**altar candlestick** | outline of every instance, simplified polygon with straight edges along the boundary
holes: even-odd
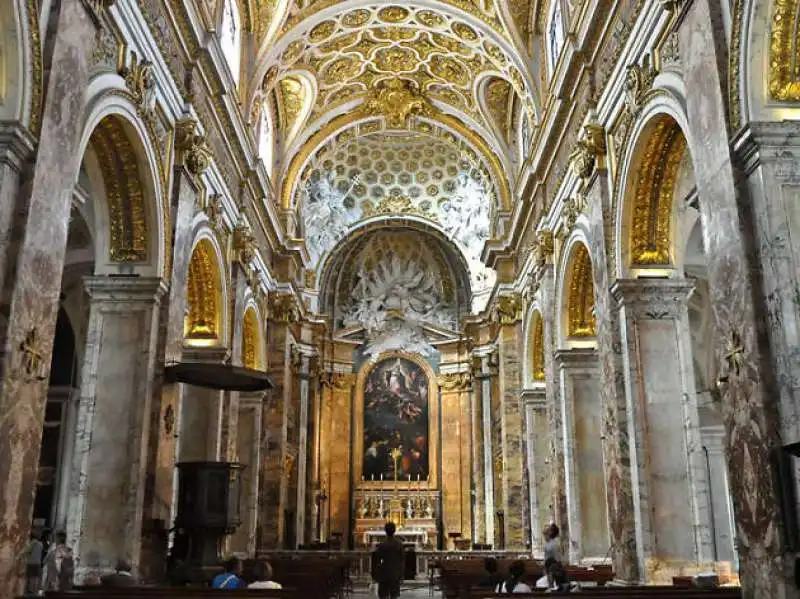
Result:
[[[381,474],[380,479],[382,481],[384,480],[384,476],[382,472]]]

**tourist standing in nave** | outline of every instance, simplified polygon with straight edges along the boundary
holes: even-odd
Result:
[[[404,549],[402,543],[395,537],[396,525],[392,522],[388,522],[384,528],[387,538],[376,547],[375,556],[373,578],[378,584],[378,593],[379,599],[396,599],[400,594],[400,588],[404,573]]]
[[[44,562],[43,583],[42,588],[46,591],[62,591],[71,590],[73,584],[74,570],[74,559],[72,549],[66,545],[67,538],[65,532],[57,532],[55,536],[55,543],[48,552]]]
[[[30,539],[26,552],[26,593],[35,594],[39,591],[41,583],[42,566],[44,554],[44,546],[39,537],[39,533],[35,531],[31,534]]]

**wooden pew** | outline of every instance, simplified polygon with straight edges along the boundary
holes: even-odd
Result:
[[[588,587],[574,593],[564,593],[539,591],[528,594],[513,594],[514,599],[539,599],[552,596],[565,596],[584,597],[588,599],[742,599],[741,589],[733,587],[710,589],[667,586],[631,586],[627,587]],[[485,589],[471,589],[464,599],[494,599],[498,596]]]

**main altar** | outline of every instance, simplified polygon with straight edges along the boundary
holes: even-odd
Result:
[[[374,487],[358,489],[354,495],[355,499],[354,512],[355,516],[354,529],[354,540],[357,548],[370,549],[385,539],[384,525],[388,522],[393,522],[396,527],[395,536],[407,546],[412,546],[418,550],[432,550],[438,547],[438,536],[437,515],[439,511],[439,492],[434,490],[418,490]]]

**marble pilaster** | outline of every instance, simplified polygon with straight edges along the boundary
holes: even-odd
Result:
[[[472,477],[472,482],[470,492],[472,508],[472,535],[473,543],[486,543],[486,495],[484,491],[484,439],[482,419],[482,393],[483,379],[479,368],[475,370],[470,398],[470,426]]]
[[[296,537],[298,546],[306,540],[307,515],[306,511],[307,505],[307,498],[308,454],[309,411],[310,395],[310,366],[311,356],[309,351],[303,351],[300,360],[299,385],[299,408],[297,428],[298,436],[297,478],[298,478],[296,501]]]
[[[602,499],[606,496],[602,439],[602,412],[597,400],[599,392],[597,351],[589,347],[557,351],[554,357],[560,375],[559,381],[563,422],[564,456],[568,523],[570,532],[569,561],[576,564],[585,558],[603,557],[608,553],[609,545],[606,505]]]
[[[620,330],[617,311],[613,307],[613,300],[610,294],[611,275],[614,271],[613,260],[606,247],[606,240],[612,238],[611,229],[615,220],[611,205],[609,173],[606,168],[597,168],[586,198],[590,232],[589,243],[595,295],[596,334],[599,365],[600,402],[602,411],[602,442],[606,482],[605,487],[612,556],[615,574],[618,579],[629,582],[639,581],[642,575],[638,568],[631,475],[630,457],[624,377],[621,351]]]
[[[776,374],[771,365],[771,353],[778,349],[769,347],[760,288],[763,284],[752,228],[753,204],[742,185],[737,188],[731,157],[725,93],[727,82],[722,80],[718,67],[726,58],[720,55],[716,37],[716,6],[709,0],[694,0],[688,7],[678,25],[679,52],[682,59],[688,125],[692,133],[690,144],[703,227],[713,317],[716,354],[725,383],[722,387],[723,420],[726,430],[726,452],[730,471],[740,474],[729,479],[737,525],[737,543],[740,550],[740,577],[744,599],[797,597],[799,593],[791,577],[795,556],[784,553],[779,536],[781,521],[769,453],[781,443],[780,400],[775,397]]]
[[[466,422],[470,382],[466,380],[446,381],[440,384],[441,426],[441,462],[443,466],[441,474],[443,532],[445,537],[443,541],[447,549],[454,549],[448,536],[451,532],[460,533],[465,540],[471,537],[469,503],[469,440],[466,436]]]
[[[550,505],[551,497],[548,485],[550,477],[550,454],[546,394],[544,386],[523,391],[523,399],[525,410],[525,418],[527,447],[526,456],[528,475],[529,499],[530,543],[532,553],[538,556],[542,555],[544,538],[543,533],[546,526],[551,522]]]
[[[485,534],[486,544],[495,545],[495,502],[494,498],[495,472],[493,456],[492,429],[492,413],[494,388],[493,381],[496,376],[494,364],[494,354],[481,356],[481,373],[479,377],[481,388],[481,416],[483,453],[482,457],[484,477],[484,485],[483,489],[484,497]]]
[[[495,497],[500,499],[504,514],[505,534],[505,549],[525,549],[525,539],[524,514],[526,507],[523,498],[523,480],[524,454],[523,450],[524,416],[521,400],[522,376],[520,326],[518,322],[514,324],[502,324],[500,328],[499,341],[499,367],[498,378],[500,389],[501,410],[500,447],[502,459],[502,470],[500,479],[503,493],[498,494],[496,488]]]
[[[53,24],[52,60],[46,89],[42,90],[41,134],[37,144],[34,173],[11,202],[13,183],[10,175],[4,186],[0,212],[0,270],[3,274],[0,287],[0,380],[0,479],[3,483],[3,492],[0,496],[0,596],[13,596],[18,592],[22,570],[21,557],[28,542],[46,398],[46,391],[66,245],[73,186],[80,162],[78,147],[88,83],[87,56],[97,31],[82,3],[71,2],[64,5]],[[22,153],[32,140],[22,133]]]
[[[699,419],[688,316],[687,300],[694,286],[690,281],[670,279],[617,280],[612,289],[612,294],[618,303],[627,408],[637,553],[641,572],[645,572],[645,563],[649,558],[706,562],[712,558],[707,479],[704,456],[699,436]]]
[[[707,458],[707,469],[709,481],[708,503],[711,514],[710,520],[713,524],[712,537],[714,545],[712,559],[716,562],[729,562],[736,565],[738,558],[735,545],[735,525],[729,489],[729,479],[725,454],[725,432],[723,426],[703,426],[700,430],[702,446]]]
[[[119,277],[88,277],[84,283],[90,299],[89,327],[81,379],[82,383],[76,435],[67,532],[78,560],[77,577],[93,572],[111,571],[118,558],[129,558],[134,568],[138,568],[141,542],[152,388],[158,330],[159,303],[166,290],[165,282],[157,278]]]
[[[241,524],[231,538],[230,545],[232,551],[247,555],[254,555],[256,550],[258,519],[258,505],[259,477],[261,458],[261,444],[264,393],[239,393],[239,412],[236,442],[238,459],[244,467],[242,471],[240,506]]]

